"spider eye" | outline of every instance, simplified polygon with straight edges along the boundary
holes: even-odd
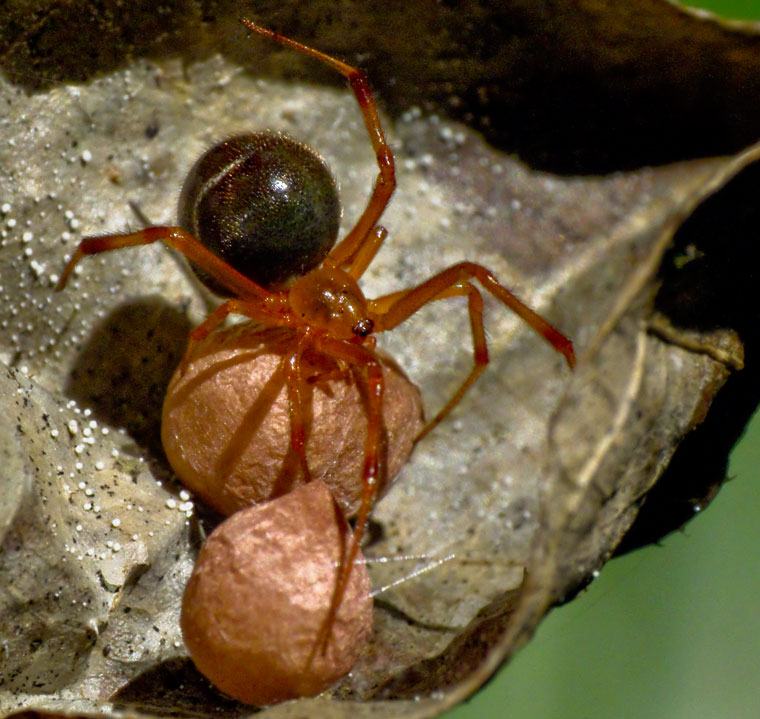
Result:
[[[372,331],[374,327],[374,322],[370,319],[366,318],[359,321],[352,327],[352,331],[359,336],[364,337],[368,336]]]

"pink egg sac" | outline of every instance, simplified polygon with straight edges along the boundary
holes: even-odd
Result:
[[[183,598],[181,625],[185,643],[196,666],[218,689],[244,703],[262,705],[319,694],[345,675],[355,663],[371,631],[373,611],[369,577],[360,551],[325,642],[324,630],[330,622],[331,609],[343,559],[347,555],[353,534],[329,489],[321,481],[312,481],[281,497],[235,513],[215,529],[201,549]]]
[[[290,405],[281,362],[295,351],[295,334],[288,328],[258,328],[248,322],[216,331],[195,345],[171,381],[163,406],[162,439],[167,458],[180,479],[205,501],[224,515],[283,494],[305,481],[290,441]],[[363,465],[367,430],[367,404],[363,386],[350,371],[341,376],[336,361],[312,352],[302,358],[304,378],[326,377],[330,379],[306,382],[306,458],[311,478],[325,480],[348,518],[355,514],[361,501]],[[424,426],[420,393],[390,358],[379,355],[383,365],[384,386],[383,406],[384,442],[380,450],[384,468],[377,496],[381,496],[411,454],[416,436]]]

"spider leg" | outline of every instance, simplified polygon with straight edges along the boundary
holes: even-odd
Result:
[[[325,392],[331,392],[330,387],[324,383],[332,381],[344,381],[350,376],[350,369],[346,367],[336,366],[334,369],[320,372],[307,378],[306,381],[309,385],[314,385],[323,384]]]
[[[229,299],[221,304],[196,327],[189,334],[188,343],[184,356],[180,364],[180,372],[184,373],[195,346],[204,339],[220,325],[224,322],[228,315],[233,314],[241,315],[253,320],[257,320],[270,326],[288,324],[286,317],[269,311],[267,307],[249,300]]]
[[[490,271],[480,265],[469,262],[463,262],[442,271],[416,287],[408,290],[393,293],[370,301],[370,310],[377,315],[375,330],[381,331],[393,329],[411,316],[427,303],[453,296],[464,295],[468,296],[468,306],[473,342],[474,366],[467,378],[440,412],[423,429],[416,439],[422,438],[443,420],[461,400],[464,395],[484,370],[489,361],[487,344],[483,323],[483,306],[481,293],[468,281],[474,278],[488,291],[513,311],[564,356],[569,366],[574,367],[575,359],[571,341],[523,303],[497,281]]]
[[[442,292],[464,281],[475,279],[490,293],[508,307],[564,356],[569,366],[574,368],[575,358],[571,341],[499,283],[487,268],[472,262],[460,262],[440,272],[419,285],[406,291],[371,300],[369,304],[372,312],[377,314],[374,331],[384,331],[393,329],[419,310],[422,306],[439,298]]]
[[[306,434],[304,409],[310,392],[302,372],[302,362],[305,343],[309,340],[308,335],[300,336],[296,351],[289,356],[285,365],[286,377],[286,383],[289,401],[290,429],[290,439],[291,447],[297,454],[304,480],[308,482],[311,478],[306,459]]]
[[[241,23],[249,30],[265,36],[283,45],[319,60],[342,74],[347,80],[355,96],[376,155],[379,172],[371,197],[362,215],[353,228],[328,256],[328,262],[335,266],[341,267],[349,263],[372,233],[395,189],[395,164],[392,152],[385,139],[367,77],[363,71],[317,50],[255,24],[249,20],[241,18]]]
[[[127,247],[152,244],[161,241],[179,251],[190,261],[204,270],[239,297],[257,301],[271,305],[280,305],[283,301],[281,296],[266,290],[250,280],[234,269],[181,228],[172,226],[160,226],[146,228],[133,233],[90,237],[81,241],[66,265],[56,286],[57,291],[63,290],[74,268],[84,256]]]
[[[465,281],[456,284],[443,290],[428,301],[431,302],[457,296],[467,296],[473,344],[474,365],[470,373],[455,393],[431,421],[427,423],[417,436],[415,442],[419,441],[445,419],[486,368],[489,359],[483,319],[483,305],[482,296],[478,289],[469,282]],[[409,293],[409,290],[401,290],[374,300],[376,310],[384,312]]]
[[[348,554],[343,562],[328,616],[318,644],[324,647],[328,639],[347,586],[360,544],[367,526],[370,512],[375,501],[381,476],[380,472],[385,470],[380,461],[382,445],[382,410],[384,383],[381,364],[375,355],[363,346],[324,335],[319,335],[315,340],[316,348],[337,359],[343,360],[353,366],[366,369],[366,378],[368,405],[368,423],[365,444],[365,455],[362,476],[362,495],[360,507],[356,517],[354,533]]]
[[[480,291],[469,282],[462,282],[444,291],[434,298],[433,301],[455,296],[467,296],[473,346],[473,355],[474,363],[470,373],[454,394],[432,420],[428,422],[415,438],[415,442],[419,441],[443,421],[460,401],[469,389],[484,371],[489,361],[488,349],[483,320],[483,300]]]
[[[288,325],[286,317],[271,312],[254,302],[234,298],[225,301],[220,305],[199,325],[190,332],[190,342],[195,343],[204,339],[226,319],[229,314],[238,314],[253,320],[257,320],[270,326]]]
[[[379,225],[374,228],[374,232],[369,235],[366,242],[364,242],[346,264],[347,266],[347,273],[357,281],[371,263],[388,235],[388,231],[383,227]]]

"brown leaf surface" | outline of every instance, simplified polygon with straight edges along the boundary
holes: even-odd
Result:
[[[581,360],[575,372],[494,301],[485,303],[492,364],[450,419],[418,446],[399,483],[376,509],[371,573],[376,594],[375,633],[358,666],[328,697],[267,708],[267,717],[431,717],[473,691],[528,638],[551,604],[570,598],[614,552],[681,443],[697,425],[716,431],[707,413],[716,392],[744,403],[725,406],[711,459],[722,457],[759,393],[752,355],[758,328],[750,298],[748,228],[756,228],[757,148],[740,151],[760,135],[760,44],[753,28],[727,28],[660,2],[587,2],[468,4],[467,16],[432,3],[407,4],[376,16],[370,5],[327,10],[318,5],[250,3],[250,15],[300,39],[365,65],[382,97],[385,124],[398,161],[399,189],[384,219],[391,236],[362,283],[369,297],[408,286],[461,259],[480,261],[574,340]],[[52,289],[65,258],[82,236],[140,226],[132,202],[154,223],[171,223],[183,175],[204,147],[234,131],[273,128],[287,132],[322,152],[341,183],[345,227],[359,215],[377,170],[351,93],[323,69],[244,34],[225,5],[168,4],[165,18],[139,1],[111,15],[111,4],[71,3],[67,10],[18,2],[1,11],[0,220],[2,224],[0,334],[3,478],[0,487],[0,710],[102,713],[127,708],[144,716],[246,716],[254,711],[220,696],[194,670],[183,647],[177,619],[181,594],[209,516],[173,482],[158,441],[161,399],[191,326],[207,310],[206,299],[175,256],[160,246],[89,258],[62,295]],[[382,342],[421,388],[429,414],[441,406],[471,364],[466,308],[452,300],[429,307]],[[680,471],[687,497],[708,497],[722,478],[719,461],[702,479]],[[674,511],[637,534],[652,539],[687,517]]]

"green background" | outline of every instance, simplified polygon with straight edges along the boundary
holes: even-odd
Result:
[[[686,526],[684,531],[670,535],[658,546],[649,547],[610,562],[589,589],[570,604],[552,611],[530,644],[475,697],[446,714],[445,719],[644,719],[758,719],[760,715],[760,485],[760,413],[756,415],[730,457],[729,480],[710,507]],[[703,0],[689,3],[729,17],[760,20],[760,0]]]

